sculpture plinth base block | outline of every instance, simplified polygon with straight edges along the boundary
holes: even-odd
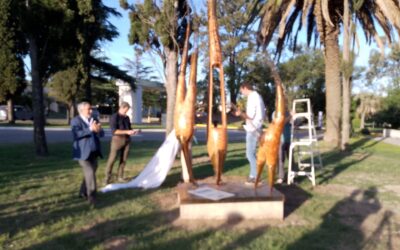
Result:
[[[284,195],[273,188],[271,196],[269,186],[262,182],[256,190],[253,185],[246,185],[243,178],[231,178],[224,180],[223,185],[217,186],[212,178],[205,179],[198,182],[198,187],[188,183],[182,183],[177,186],[178,199],[180,207],[180,219],[199,219],[210,220],[214,219],[223,220],[235,218],[248,219],[276,219],[283,220],[284,216]],[[234,196],[216,201],[194,195],[188,192],[201,187],[209,187],[218,190],[234,194]]]

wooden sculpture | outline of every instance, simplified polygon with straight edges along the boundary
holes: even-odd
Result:
[[[176,100],[174,118],[174,127],[177,138],[180,143],[186,165],[182,164],[182,167],[187,169],[182,169],[183,172],[187,172],[189,176],[189,181],[192,183],[196,183],[193,175],[191,154],[190,149],[190,144],[193,136],[194,130],[195,109],[196,91],[197,60],[198,56],[198,52],[197,48],[191,56],[191,61],[190,65],[191,67],[189,79],[189,85],[186,94],[186,86],[185,82],[187,61],[188,59],[188,53],[190,30],[190,23],[188,23],[182,56],[179,75],[178,76],[178,83],[176,93]]]
[[[222,61],[222,55],[216,12],[216,0],[208,0],[208,20],[209,42],[209,56],[210,63],[209,67],[208,110],[207,137],[207,148],[210,159],[213,166],[215,177],[216,175],[216,184],[221,185],[221,177],[227,149],[227,122],[226,113],[225,92],[224,75]],[[221,116],[222,126],[218,127],[217,123],[213,124],[212,113],[213,107],[213,85],[214,87],[213,71],[214,67],[219,69],[220,93],[222,110],[221,111]]]
[[[276,84],[276,103],[275,116],[273,120],[267,130],[263,132],[260,138],[259,143],[259,148],[257,154],[257,175],[255,184],[255,188],[257,188],[264,165],[267,164],[268,170],[268,184],[272,195],[272,189],[274,182],[275,173],[279,158],[278,156],[280,144],[280,140],[284,125],[285,121],[285,96],[281,80],[275,67],[271,61],[267,60]]]

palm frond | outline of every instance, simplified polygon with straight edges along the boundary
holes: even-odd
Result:
[[[306,26],[306,20],[309,14],[310,11],[312,14],[313,5],[315,1],[316,0],[304,0],[304,2],[302,10],[302,25],[305,26]]]
[[[279,27],[279,33],[278,33],[280,38],[282,38],[285,31],[286,25],[287,24],[286,22],[289,15],[292,9],[296,3],[296,0],[291,0],[287,7],[286,8],[283,12],[283,14],[280,20]]]
[[[281,52],[284,44],[288,39],[290,37],[293,30],[293,26],[297,18],[301,12],[302,8],[301,9],[301,5],[297,5],[295,9],[292,13],[292,14],[289,18],[285,26],[285,29],[282,35],[282,37],[280,36],[278,40],[277,49],[276,49],[278,54],[280,55]],[[300,27],[297,28],[299,29],[295,32],[298,33],[298,31],[301,27],[301,22],[299,22]]]
[[[365,6],[365,4],[356,14],[363,28],[366,39],[369,44],[371,41],[371,39],[373,36],[377,44],[381,51],[382,55],[384,54],[384,45],[376,30],[372,14],[368,11],[363,8],[367,8]]]
[[[381,11],[375,4],[371,6],[371,10],[373,11],[373,14],[378,22],[382,28],[388,40],[389,44],[393,43],[392,42],[392,36],[391,29],[392,31],[392,26],[388,21],[382,11]]]
[[[316,23],[315,18],[313,12],[314,14],[314,6],[316,5],[312,5],[308,14],[307,19],[307,45],[309,46],[311,42],[312,34],[313,34],[317,33],[315,27],[316,29]]]
[[[317,30],[319,34],[320,40],[323,44],[325,40],[325,33],[324,24],[325,22],[323,17],[322,12],[321,0],[316,0],[313,13],[316,18],[316,24]]]
[[[282,0],[278,2],[274,1],[268,1],[263,11],[262,15],[262,19],[259,26],[259,30],[258,34],[257,41],[259,45],[263,45],[265,47],[270,41],[272,37],[274,31],[278,25],[278,24],[281,19],[283,12],[287,7],[291,0]]]
[[[397,5],[395,0],[376,0],[375,2],[379,7],[379,8],[390,22],[394,25],[400,35],[400,3],[397,3]]]
[[[334,25],[330,17],[329,10],[329,0],[322,0],[321,3],[322,15],[325,20],[329,25],[333,27]]]

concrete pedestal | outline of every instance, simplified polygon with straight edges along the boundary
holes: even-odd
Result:
[[[218,186],[213,183],[213,179],[209,178],[198,182],[198,187],[188,183],[182,183],[177,186],[178,199],[180,207],[180,219],[202,219],[209,220],[216,219],[220,220],[236,218],[247,219],[276,219],[283,220],[284,216],[284,195],[274,188],[271,196],[269,186],[263,183],[255,190],[253,185],[246,185],[243,178],[240,180],[232,180],[226,181],[224,185]],[[187,192],[201,186],[207,186],[219,190],[235,194],[233,197],[216,201],[198,197]]]

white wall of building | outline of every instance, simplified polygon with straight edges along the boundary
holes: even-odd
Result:
[[[141,86],[137,86],[135,93],[131,88],[130,84],[124,82],[120,80],[119,79],[116,83],[117,87],[118,85],[119,103],[120,103],[124,101],[130,104],[131,108],[128,112],[128,116],[130,117],[131,123],[140,124],[142,123],[142,88]]]

